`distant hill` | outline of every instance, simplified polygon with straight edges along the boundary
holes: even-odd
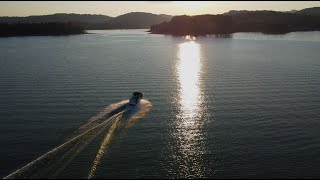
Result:
[[[282,13],[280,12],[268,10],[258,10],[254,11],[244,10],[230,10],[229,12],[223,13],[223,15],[238,16],[240,16],[250,14],[262,13],[266,14],[277,13]]]
[[[239,10],[232,10],[228,12],[222,14],[227,15],[236,15],[252,13],[276,13],[274,12],[283,13],[297,14],[304,15],[314,15],[319,16],[320,14],[320,7],[314,7],[310,8],[307,8],[300,10],[281,11],[261,10],[257,11]]]
[[[133,12],[129,13],[122,15],[116,17],[107,22],[106,26],[109,26],[110,28],[125,29],[132,29],[137,28],[135,29],[144,28],[150,28],[151,26],[152,25],[161,23],[167,21],[171,21],[169,20],[173,17],[172,16],[166,15],[160,14],[162,15],[151,14],[153,13],[137,12]]]
[[[298,11],[296,12],[300,14],[313,15],[320,16],[320,7],[311,7],[313,8],[308,8]]]
[[[158,24],[165,21],[169,21],[173,16],[163,14],[159,15],[154,14],[150,13],[138,12],[133,12],[129,13],[115,17],[105,16],[106,15],[83,14],[69,14],[63,13],[48,15],[37,16],[17,17],[0,17],[0,23],[7,23],[11,24],[18,23],[37,23],[58,22],[76,22],[81,24],[87,29],[117,29],[150,28],[150,26],[154,24]]]
[[[59,14],[45,15],[37,16],[17,17],[0,17],[0,23],[37,23],[56,22],[66,22],[70,21],[72,22],[91,23],[104,23],[112,19],[112,17],[103,15],[80,14],[75,14],[57,13]]]

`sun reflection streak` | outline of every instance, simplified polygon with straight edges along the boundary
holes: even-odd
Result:
[[[200,94],[199,82],[200,70],[200,48],[198,44],[193,41],[187,42],[179,45],[179,57],[180,61],[178,65],[178,72],[180,87],[180,103],[182,110],[181,116],[188,116],[186,117],[192,118],[196,115],[199,108],[197,99]]]
[[[203,108],[201,105],[204,100],[201,85],[201,78],[202,74],[201,67],[202,69],[201,58],[200,45],[194,41],[194,38],[186,37],[188,41],[179,45],[178,60],[176,68],[178,82],[179,82],[178,102],[179,106],[179,111],[174,125],[176,130],[174,135],[178,146],[178,150],[177,155],[174,155],[179,163],[180,168],[179,177],[185,178],[196,177],[203,177],[203,173],[201,156],[204,152],[203,139],[203,134],[202,130],[203,122],[202,116]]]

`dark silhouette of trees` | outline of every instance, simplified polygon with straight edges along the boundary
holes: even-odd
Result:
[[[73,23],[67,22],[68,23],[58,22],[51,22],[49,23],[18,23],[12,24],[4,23],[0,23],[0,36],[4,37],[9,36],[30,36],[49,35],[64,35],[81,34],[85,33],[84,26],[80,24]]]
[[[233,32],[253,32],[274,33],[279,34],[286,33],[294,31],[305,31],[320,30],[320,20],[319,16],[308,15],[296,13],[287,13],[272,11],[231,11],[225,14],[231,14],[233,21]]]
[[[320,14],[320,7],[313,7],[309,8],[306,8],[299,11],[297,11],[297,13],[302,14],[310,15],[319,16]]]
[[[180,16],[176,16],[171,19],[171,21],[151,26],[149,32],[153,33],[177,35],[195,35],[218,34],[229,34],[237,32],[258,32],[276,34],[282,34],[294,31],[307,31],[320,30],[320,16],[297,13],[288,13],[272,11],[231,11],[222,15],[218,15]]]
[[[217,35],[226,37],[235,32],[258,32],[280,34],[296,31],[305,31],[320,30],[320,7],[310,8],[294,12],[258,11],[230,11],[221,15],[175,16],[164,15],[162,14],[158,15],[150,13],[138,12],[132,12],[115,17],[111,17],[102,15],[93,15],[87,14],[83,15],[75,14],[58,14],[39,16],[17,17],[0,17],[0,36],[15,36],[38,35],[59,35],[78,34],[85,33],[85,30],[94,29],[130,29],[149,28],[151,33],[169,34],[178,36],[185,35]]]
[[[198,36],[196,35],[217,34],[228,34],[232,33],[232,20],[231,16],[221,15],[208,15],[188,16],[184,15],[182,16],[176,16],[171,19],[171,21],[162,23],[160,24],[151,26],[150,31],[150,32],[155,33],[167,34],[178,35],[191,35]]]
[[[150,26],[154,24],[158,24],[165,21],[169,21],[173,16],[161,14],[159,15],[150,13],[140,12],[130,12],[132,13],[127,13],[116,17],[112,17],[103,15],[85,14],[69,14],[63,13],[48,15],[37,16],[19,17],[0,17],[0,23],[7,23],[11,24],[22,23],[39,23],[60,22],[64,23],[69,22],[80,24],[84,26],[86,30],[93,29],[133,29],[150,28]]]

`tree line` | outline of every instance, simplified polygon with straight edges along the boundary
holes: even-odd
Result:
[[[218,34],[228,34],[232,33],[232,19],[230,16],[222,15],[204,15],[190,16],[185,15],[181,16],[175,16],[168,22],[164,22],[160,24],[151,26],[150,31],[150,32],[155,33],[165,34],[180,35],[193,35]]]
[[[81,34],[86,33],[85,29],[83,25],[79,23],[63,22],[49,22],[47,23],[16,23],[12,24],[6,23],[0,23],[0,36],[4,37],[11,36],[30,36],[49,35],[64,35]]]
[[[151,26],[149,32],[154,33],[162,34],[181,35],[196,35],[219,34],[231,34],[237,32],[260,32],[270,34],[282,34],[295,31],[307,31],[320,30],[320,17],[311,15],[304,15],[271,11],[245,11],[247,12],[242,12],[230,14],[216,15],[208,15],[186,16],[187,15],[179,16],[174,16],[169,22],[165,22],[155,25]]]

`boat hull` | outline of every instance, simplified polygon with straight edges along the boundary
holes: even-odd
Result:
[[[135,91],[137,92],[134,92],[133,91],[132,96],[129,101],[128,106],[129,107],[133,107],[139,103],[143,96],[143,93],[139,92]]]
[[[143,98],[139,97],[137,98],[131,98],[129,102],[129,105],[134,106],[139,103],[139,101]]]

